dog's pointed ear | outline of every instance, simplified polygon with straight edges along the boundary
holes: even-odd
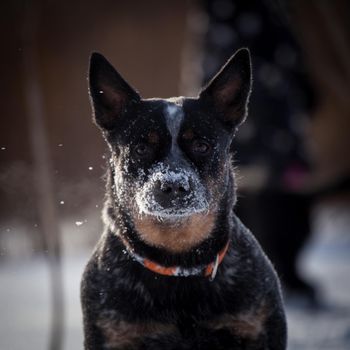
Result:
[[[252,79],[250,53],[248,49],[244,48],[237,51],[227,62],[208,84],[204,87],[200,93],[199,98],[207,101],[211,103],[224,123],[230,127],[236,127],[243,122],[247,114],[248,102],[251,91]]]
[[[103,129],[108,130],[115,128],[116,123],[131,103],[139,102],[141,98],[137,92],[128,84],[106,59],[104,56],[98,53],[93,53],[90,58],[89,77],[89,89],[93,112],[94,122]]]

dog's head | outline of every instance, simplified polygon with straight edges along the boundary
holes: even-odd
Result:
[[[214,228],[220,204],[228,189],[232,175],[232,163],[230,146],[236,128],[245,119],[251,86],[251,68],[249,50],[241,49],[229,60],[207,86],[203,88],[197,98],[144,99],[128,84],[102,55],[94,53],[91,58],[89,78],[90,92],[95,122],[101,129],[111,151],[110,165],[113,176],[113,199],[118,207],[128,214],[141,238],[149,244],[160,246],[172,251],[180,251],[192,247],[207,237]]]

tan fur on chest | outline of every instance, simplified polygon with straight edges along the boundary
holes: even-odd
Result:
[[[107,318],[98,320],[97,325],[102,332],[105,342],[104,346],[108,349],[129,349],[127,350],[137,349],[142,338],[149,336],[161,336],[176,332],[176,327],[170,324],[166,324],[154,322],[146,323],[130,323],[123,321],[116,322]]]
[[[216,215],[210,212],[205,214],[194,214],[184,222],[173,224],[174,225],[163,224],[153,217],[146,215],[134,219],[135,227],[143,240],[147,243],[154,246],[163,248],[171,252],[177,253],[190,250],[193,247],[197,245],[208,237],[212,231],[215,225]]]
[[[219,330],[226,329],[232,334],[240,337],[254,340],[258,338],[264,332],[265,324],[268,314],[266,306],[264,304],[256,310],[243,313],[236,315],[224,314],[213,320],[206,322],[205,326],[210,329]]]

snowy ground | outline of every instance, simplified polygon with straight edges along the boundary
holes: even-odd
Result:
[[[305,275],[313,281],[317,282],[324,305],[320,310],[308,310],[287,303],[287,311],[289,327],[289,350],[341,350],[350,349],[350,216],[349,207],[319,208],[316,222],[314,238],[305,251],[300,262],[300,267]],[[47,349],[48,339],[47,340],[50,308],[48,286],[48,271],[46,261],[42,257],[23,260],[4,261],[0,266],[0,350]],[[82,349],[82,335],[81,316],[79,296],[79,284],[83,267],[88,258],[89,252],[82,252],[75,254],[70,253],[65,257],[64,264],[66,312],[66,331],[64,345],[65,350]]]

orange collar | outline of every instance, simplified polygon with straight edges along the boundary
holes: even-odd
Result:
[[[209,277],[210,281],[214,279],[216,275],[218,267],[224,258],[228,249],[229,245],[229,240],[223,248],[216,256],[215,260],[208,265],[189,268],[179,267],[181,266],[175,266],[167,267],[160,265],[149,259],[144,258],[137,254],[127,244],[126,246],[128,251],[134,260],[138,262],[145,267],[153,272],[161,275],[170,276],[180,276],[184,277],[193,276],[204,276]]]

